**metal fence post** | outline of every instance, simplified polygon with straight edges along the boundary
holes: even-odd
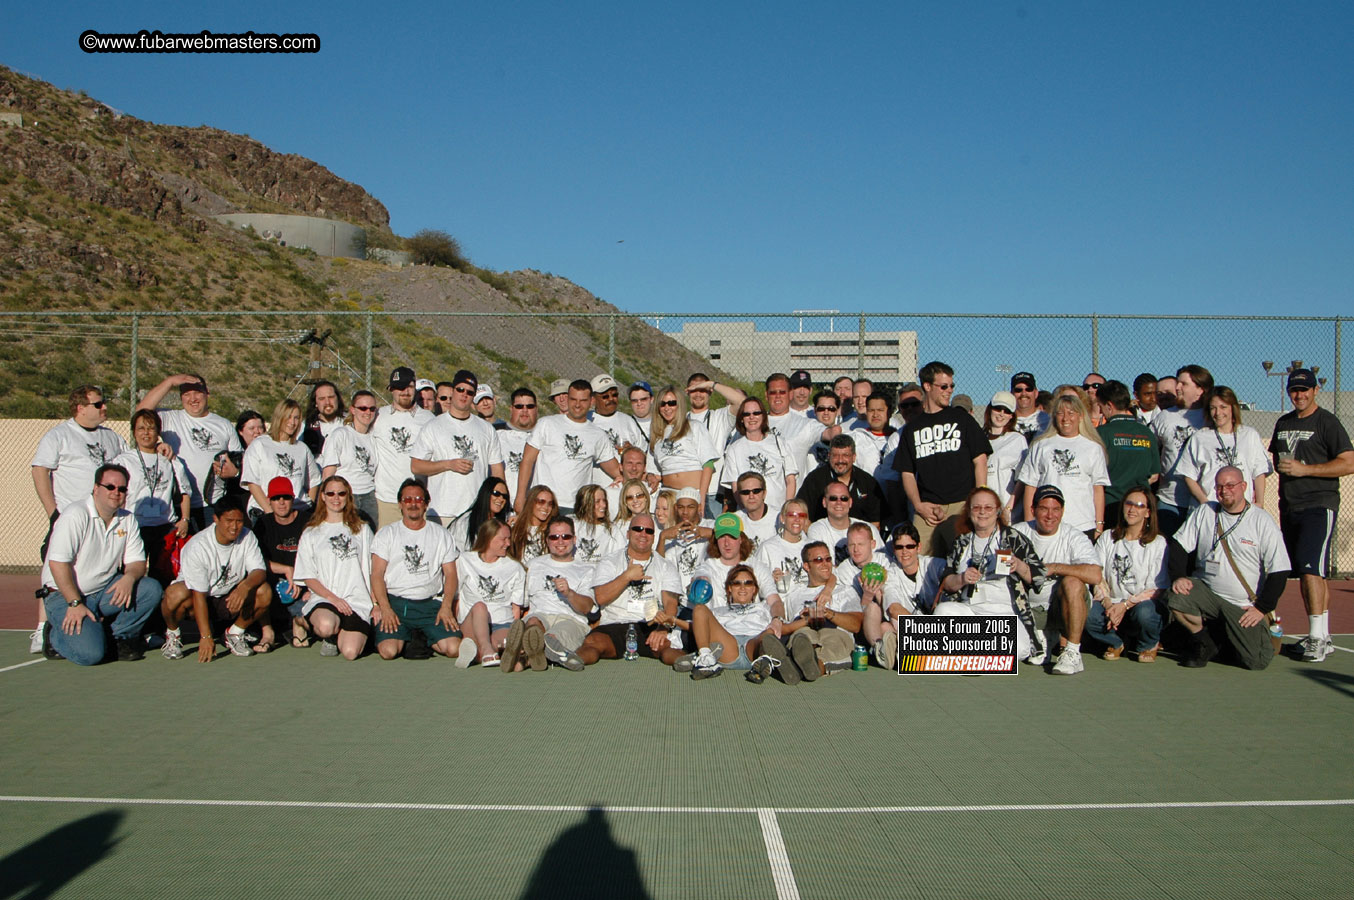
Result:
[[[1343,320],[1339,317],[1335,318],[1335,335],[1333,389],[1332,414],[1338,418],[1340,410],[1342,325]],[[1341,556],[1337,551],[1340,546],[1339,541],[1339,515],[1333,518],[1332,525],[1331,546],[1334,557],[1332,561],[1333,574],[1337,576],[1348,569],[1341,565]]]
[[[365,318],[365,381],[364,388],[371,390],[372,378],[373,354],[373,331],[374,313],[368,312]]]
[[[866,319],[864,311],[859,314],[858,337],[858,349],[857,380],[864,378],[865,374]]]
[[[613,314],[608,316],[608,357],[607,372],[614,377],[615,365],[615,330],[616,316]]]
[[[1099,319],[1098,315],[1092,314],[1092,352],[1091,371],[1100,373],[1099,350],[1099,340],[1098,335]]]
[[[132,313],[132,324],[130,374],[130,388],[129,407],[134,409],[139,401],[138,395],[138,366],[139,344],[139,314]]]

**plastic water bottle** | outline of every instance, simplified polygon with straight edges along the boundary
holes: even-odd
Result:
[[[1284,636],[1284,632],[1279,614],[1275,611],[1270,613],[1268,617],[1270,621],[1269,630],[1271,637],[1272,645],[1277,654],[1281,649]]]
[[[633,660],[638,658],[638,637],[635,623],[630,623],[627,630],[624,659],[629,660]]]

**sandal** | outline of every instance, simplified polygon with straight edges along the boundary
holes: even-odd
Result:
[[[480,665],[483,667],[496,667],[500,665],[501,661],[499,655],[495,653],[482,656],[480,659]]]

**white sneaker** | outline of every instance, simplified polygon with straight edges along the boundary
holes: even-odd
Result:
[[[165,637],[165,643],[161,646],[161,652],[163,657],[168,660],[175,660],[183,658],[184,652],[181,636],[170,632],[166,632]]]
[[[1303,642],[1302,661],[1315,663],[1324,661],[1333,651],[1333,641],[1328,637],[1313,637],[1309,635]]]
[[[1031,653],[1023,662],[1033,666],[1043,666],[1047,659],[1047,655],[1044,650],[1040,649]]]
[[[43,652],[43,628],[40,624],[30,635],[30,645],[29,652],[32,654],[38,654]]]
[[[253,655],[253,650],[249,644],[244,633],[234,633],[227,631],[224,636],[224,642],[232,655],[243,657],[247,657]]]
[[[460,669],[468,668],[475,661],[477,650],[476,642],[470,638],[464,638],[461,642],[455,664]]]
[[[1080,649],[1070,646],[1064,648],[1052,670],[1054,674],[1069,675],[1080,673],[1084,670]]]

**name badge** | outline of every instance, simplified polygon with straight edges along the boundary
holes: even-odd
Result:
[[[1203,572],[1206,577],[1211,578],[1218,576],[1221,571],[1221,561],[1215,558],[1211,558],[1203,561]]]

